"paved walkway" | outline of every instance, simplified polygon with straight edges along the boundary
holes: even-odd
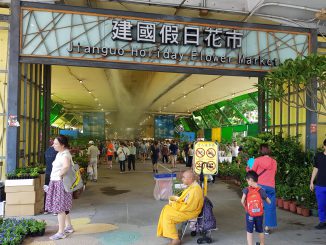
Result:
[[[156,237],[156,226],[161,209],[167,201],[156,201],[153,197],[154,182],[150,162],[136,164],[137,170],[120,174],[116,163],[113,169],[108,169],[100,164],[99,171],[99,180],[96,184],[89,182],[85,191],[80,198],[74,201],[73,205],[72,216],[76,232],[63,240],[53,242],[48,240],[49,236],[56,232],[57,217],[50,215],[40,215],[35,218],[47,220],[48,225],[45,236],[40,238],[28,239],[23,244],[48,244],[109,245],[142,245],[146,244],[153,245],[161,245],[169,243],[167,239]],[[244,212],[240,204],[239,189],[233,185],[219,181],[214,184],[209,184],[208,196],[214,203],[214,212],[217,220],[219,231],[212,232],[213,244],[233,245],[246,244]],[[278,209],[278,216],[279,228],[272,234],[266,237],[266,244],[288,245],[313,244],[326,244],[326,230],[318,231],[312,228],[319,220],[314,217],[303,217]],[[197,244],[195,239],[188,233],[184,236],[183,244]],[[162,166],[159,171],[165,172]],[[184,168],[181,164],[178,168]]]

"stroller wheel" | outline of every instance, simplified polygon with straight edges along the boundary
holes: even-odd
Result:
[[[212,240],[209,236],[208,238],[207,236],[206,241],[208,244],[212,243]]]
[[[197,239],[197,244],[202,244],[204,242],[202,238],[198,238],[200,239]]]
[[[195,231],[191,231],[191,236],[193,237],[197,235],[197,232]]]

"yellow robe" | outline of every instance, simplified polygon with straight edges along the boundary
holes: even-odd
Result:
[[[160,216],[158,223],[157,232],[157,236],[161,236],[173,239],[178,239],[178,233],[176,228],[176,224],[198,217],[202,209],[204,200],[203,193],[202,189],[196,181],[188,187],[188,188],[184,190],[181,196],[176,201],[171,204],[165,205],[162,210]]]

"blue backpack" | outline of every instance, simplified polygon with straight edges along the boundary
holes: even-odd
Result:
[[[216,229],[216,219],[213,213],[213,205],[211,201],[206,197],[205,197],[202,211],[199,216],[197,220],[197,231],[200,232],[205,232],[207,231]]]

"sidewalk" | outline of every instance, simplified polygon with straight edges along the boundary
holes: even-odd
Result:
[[[36,216],[37,219],[43,219],[47,221],[48,225],[45,236],[34,239],[30,238],[25,240],[24,244],[43,244],[114,245],[142,245],[146,244],[162,245],[168,243],[168,239],[156,238],[156,227],[161,208],[168,202],[164,201],[156,201],[153,197],[154,182],[150,162],[143,163],[137,162],[135,166],[137,170],[120,174],[116,162],[113,169],[108,169],[100,164],[99,171],[99,179],[97,183],[88,182],[86,190],[81,197],[73,202],[72,218],[76,232],[65,239],[53,242],[47,238],[56,232],[57,217],[49,214]],[[214,242],[211,244],[233,245],[246,244],[246,239],[244,213],[236,187],[217,180],[216,184],[209,184],[208,197],[212,200],[219,230],[214,232],[212,236]],[[279,228],[270,235],[266,236],[266,244],[288,245],[313,244],[326,244],[326,230],[318,231],[312,227],[318,223],[318,218],[312,217],[306,218],[278,209],[278,216]],[[181,244],[196,244],[196,238],[191,237],[188,231]],[[162,167],[159,171],[166,172]]]

